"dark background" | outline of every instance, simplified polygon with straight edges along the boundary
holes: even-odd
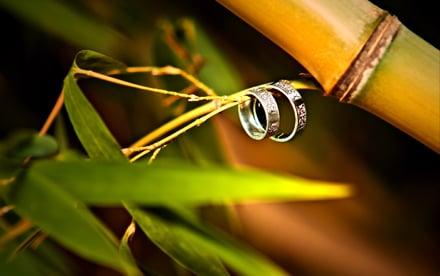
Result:
[[[333,99],[314,94],[305,96],[311,112],[319,109],[319,117],[315,116],[309,126],[312,130],[313,121],[322,128],[319,133],[328,133],[332,141],[337,141],[340,150],[359,164],[379,181],[382,192],[386,197],[373,197],[372,211],[377,212],[374,229],[378,228],[381,238],[366,234],[362,237],[370,237],[373,243],[389,242],[384,246],[392,249],[387,252],[399,262],[405,259],[397,256],[410,252],[416,267],[423,267],[424,273],[438,273],[439,243],[439,171],[440,159],[438,155],[423,145],[382,120],[353,106],[339,103]],[[246,85],[251,85],[290,76],[304,71],[299,64],[267,39],[214,1],[190,0],[133,1],[69,1],[70,4],[96,17],[129,36],[139,35],[143,29],[146,34],[154,30],[155,22],[161,18],[193,17],[200,23],[238,69]],[[0,21],[2,33],[0,68],[0,138],[20,128],[38,129],[43,123],[58,95],[64,78],[79,48],[19,19],[5,10],[0,10]],[[433,45],[439,48],[438,9],[433,1],[372,1],[377,5],[396,15],[407,27]],[[329,153],[331,144],[320,144],[320,139],[314,138],[316,149],[303,136],[297,143],[306,155],[314,156],[310,160],[332,172],[323,175],[336,180],[353,180],[345,164],[331,165],[332,159],[319,154]],[[337,271],[331,269],[315,270],[302,263],[278,256],[251,236],[247,240],[292,271],[306,273]],[[120,15],[115,21],[108,13],[99,11],[107,2],[110,6],[122,9],[121,14],[129,14],[126,18]],[[135,138],[114,126],[112,131],[122,144],[131,141]],[[387,226],[382,224],[389,219],[380,215],[380,209],[392,208],[393,215]],[[124,61],[130,64],[142,64],[148,59],[131,57]],[[315,206],[297,204],[291,208],[314,210]],[[285,169],[308,177],[312,172]],[[272,169],[270,165],[243,161],[251,164]],[[389,205],[383,203],[389,196],[394,202]],[[129,27],[137,23],[138,29],[134,31]],[[105,107],[99,111],[105,113]]]

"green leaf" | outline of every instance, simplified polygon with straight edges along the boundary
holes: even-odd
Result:
[[[13,134],[9,136],[5,142],[4,140],[0,146],[0,155],[7,157],[12,159],[21,160],[27,157],[35,157],[37,158],[49,156],[54,154],[57,152],[58,148],[57,142],[51,137],[46,135],[40,136],[38,134],[31,131],[21,131]]]
[[[74,108],[68,108],[69,115],[80,140],[92,159],[125,161],[121,162],[100,162],[96,161],[59,163],[53,162],[39,162],[31,169],[55,181],[65,189],[85,202],[93,204],[120,205],[121,201],[154,205],[176,206],[180,204],[197,204],[219,202],[230,199],[239,200],[253,198],[306,198],[310,199],[321,198],[342,197],[348,194],[347,187],[322,185],[308,186],[305,180],[292,181],[285,178],[262,173],[233,171],[222,168],[209,167],[202,170],[198,167],[190,166],[180,163],[163,163],[148,167],[144,164],[129,165],[121,154],[118,146],[103,122],[79,89],[72,76],[67,76],[65,89],[75,89],[71,95],[71,102],[80,101]],[[150,216],[148,222],[144,222],[143,229],[152,241],[178,262],[196,271],[224,271],[215,256],[220,256],[238,271],[248,274],[267,272],[271,275],[280,275],[281,271],[258,255],[235,244],[227,239],[222,239],[222,242],[212,242],[215,235],[208,235],[202,231],[188,231],[156,219]],[[122,243],[122,255],[128,251],[128,244]],[[94,117],[98,119],[91,125],[85,118]],[[196,260],[205,255],[203,259],[206,264],[202,265]],[[179,214],[184,209],[178,207]],[[106,65],[104,70],[112,69]],[[189,246],[180,247],[181,243]],[[101,70],[99,66],[94,70]]]
[[[4,184],[11,182],[9,180],[16,176],[20,171],[21,170],[22,162],[19,160],[13,160],[5,158],[4,158],[0,156],[0,187]]]
[[[173,227],[162,221],[162,220],[143,212],[139,209],[132,206],[126,205],[126,209],[130,212],[134,219],[149,238],[161,249],[178,263],[198,275],[229,275],[218,258],[207,249],[199,246],[198,240],[191,236],[178,231]]]
[[[40,136],[36,133],[31,131],[20,131],[14,133],[0,143],[0,188],[12,182],[14,178],[22,169],[24,159],[28,157],[37,157],[37,158],[49,156],[55,154],[58,150],[57,142],[51,136]]]
[[[107,128],[101,126],[105,126],[103,122],[90,103],[82,93],[71,72],[66,78],[64,83],[65,103],[68,114],[77,135],[89,155],[93,159],[104,160],[126,159],[121,152],[119,146]]]
[[[69,116],[73,124],[75,130],[82,144],[91,158],[101,160],[117,160],[126,166],[130,166],[125,158],[122,154],[117,143],[99,116],[85,97],[70,73],[66,80],[64,90],[66,94],[66,104]],[[114,69],[123,69],[124,65],[106,56],[90,51],[81,51],[76,57],[74,65],[83,69],[103,72]],[[126,262],[135,264],[128,245],[128,237],[121,241],[119,252]],[[180,243],[179,237],[168,235],[166,243],[177,245]],[[204,263],[205,266],[219,269],[223,268],[220,263]],[[151,236],[152,241],[157,244],[161,244],[166,241]],[[181,256],[173,254],[175,252],[168,252],[172,258],[180,260]],[[200,255],[204,254],[199,250],[193,250]],[[120,205],[122,200],[117,200]],[[197,262],[192,264],[195,266]]]
[[[74,61],[73,67],[67,76],[64,82],[65,103],[68,114],[77,135],[88,154],[90,158],[100,160],[127,160],[122,153],[118,144],[96,111],[84,95],[78,85],[74,76],[75,71],[75,67],[87,70],[93,70],[102,72],[113,69],[122,69],[125,65],[111,58],[96,52],[84,50],[78,53]]]
[[[113,52],[123,39],[121,35],[114,30],[91,17],[84,14],[80,11],[67,4],[63,1],[51,0],[28,0],[24,1],[6,0],[0,0],[0,6],[15,15],[31,24],[36,26],[69,42],[80,47],[92,49],[105,52]]]
[[[121,201],[152,205],[162,205],[172,203],[181,204],[185,203],[195,205],[213,203],[221,203],[225,200],[237,201],[250,200],[310,200],[347,197],[349,193],[347,186],[339,185],[330,185],[326,182],[313,181],[295,177],[286,177],[255,170],[235,170],[213,166],[201,168],[182,162],[171,162],[159,161],[155,164],[147,167],[145,163],[130,164],[123,162],[67,162],[39,161],[31,169],[58,183],[66,190],[85,202],[98,205],[119,205]]]
[[[17,253],[16,249],[24,239],[17,240],[9,241],[5,246],[0,249],[0,269],[1,275],[33,275],[37,276],[54,275],[65,275],[63,276],[73,275],[71,265],[67,260],[65,254],[57,248],[53,246],[53,242],[47,240],[38,246],[38,248],[31,250],[24,250]],[[5,232],[0,230],[2,236]]]
[[[118,69],[121,70],[126,68],[126,65],[119,61],[110,57],[94,51],[88,50],[82,50],[78,52],[74,60],[74,67],[78,67],[85,70],[91,70],[96,72],[105,73],[109,71]]]
[[[22,252],[12,260],[9,260],[9,255],[14,249],[19,244],[13,243],[7,247],[9,248],[3,248],[0,252],[0,270],[3,275],[32,275],[36,276],[55,275],[64,275],[59,271],[55,270],[51,267],[46,265],[44,261],[40,259],[31,252],[27,250]]]
[[[181,243],[177,249],[176,245],[163,243],[163,250],[180,250],[182,255],[187,251],[193,250],[194,246],[206,252],[218,256],[228,265],[242,275],[269,275],[273,276],[280,275],[286,275],[286,273],[262,256],[253,250],[241,244],[234,241],[225,235],[201,225],[198,223],[172,213],[165,214],[166,219],[156,213],[152,212],[143,211],[137,208],[127,208],[136,221],[148,236],[153,235],[159,236],[166,241],[167,234],[171,234],[180,238]],[[187,261],[190,265],[194,265],[194,261],[183,255],[183,260]],[[213,270],[206,275],[215,275]],[[197,273],[203,274],[203,273],[193,270]]]
[[[21,216],[29,219],[55,240],[61,244],[79,255],[105,265],[112,267],[121,271],[125,271],[126,263],[121,259],[117,249],[117,242],[115,238],[107,228],[95,218],[95,217],[81,202],[77,200],[55,183],[49,179],[42,175],[32,171],[28,171],[25,175],[20,175],[17,181],[9,187],[7,194],[7,203],[15,206],[15,211]]]
[[[38,158],[39,157],[44,157],[49,156],[57,152],[58,146],[55,140],[52,137],[44,135],[46,136],[34,136],[28,141],[24,144],[19,145],[19,147],[13,149],[13,157],[22,158],[30,157],[30,156]]]

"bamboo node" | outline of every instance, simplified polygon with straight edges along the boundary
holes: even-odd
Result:
[[[381,59],[397,34],[400,28],[401,24],[397,17],[392,15],[387,14],[374,31],[357,56],[329,94],[337,97],[342,102],[350,102],[353,97],[363,88],[379,63]]]

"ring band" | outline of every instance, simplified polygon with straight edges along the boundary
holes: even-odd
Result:
[[[241,124],[248,136],[256,140],[263,140],[267,135],[272,136],[278,131],[280,118],[278,106],[272,94],[261,86],[257,86],[248,90],[247,95],[250,96],[250,99],[240,104],[238,108],[239,117]],[[265,115],[263,123],[260,120],[258,110],[257,110],[260,104]]]
[[[305,127],[307,118],[305,105],[303,100],[299,92],[291,85],[290,81],[286,80],[281,80],[276,82],[265,85],[265,89],[273,89],[281,93],[288,99],[289,103],[293,110],[295,122],[292,131],[288,134],[282,133],[274,134],[269,138],[277,142],[286,142],[290,140]]]

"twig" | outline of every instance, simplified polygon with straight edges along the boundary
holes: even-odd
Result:
[[[107,73],[109,75],[114,75],[128,73],[150,73],[154,76],[171,75],[176,75],[180,76],[185,79],[204,92],[208,95],[213,96],[217,96],[217,94],[210,88],[191,74],[179,68],[172,66],[157,67],[151,66],[146,66],[144,67],[128,67],[122,70],[113,70]]]
[[[0,246],[1,246],[14,239],[21,235],[32,227],[32,223],[27,220],[23,219],[18,222],[10,229],[0,237]]]
[[[148,162],[148,166],[149,164],[150,166],[157,157],[160,151],[165,147],[166,147],[166,144],[162,146],[154,150],[154,151]]]
[[[43,126],[40,130],[38,134],[40,136],[46,134],[50,127],[53,123],[55,119],[59,113],[63,106],[64,100],[64,93],[62,90],[55,104],[45,122]]]
[[[239,104],[239,102],[233,102],[222,106],[207,114],[195,120],[186,126],[176,131],[155,143],[151,144],[151,149],[148,149],[138,154],[129,161],[133,162],[137,160],[150,152],[150,151],[169,143],[171,141],[175,139],[179,136],[187,131],[192,128],[200,126],[202,124],[210,118],[218,114],[223,111]]]
[[[77,74],[99,79],[112,83],[145,91],[166,95],[176,96],[189,99],[191,101],[200,101],[207,100],[222,99],[225,97],[217,96],[198,96],[191,94],[190,95],[168,90],[150,87],[132,83],[96,72],[89,70],[85,70],[78,68],[74,69],[76,76]]]

